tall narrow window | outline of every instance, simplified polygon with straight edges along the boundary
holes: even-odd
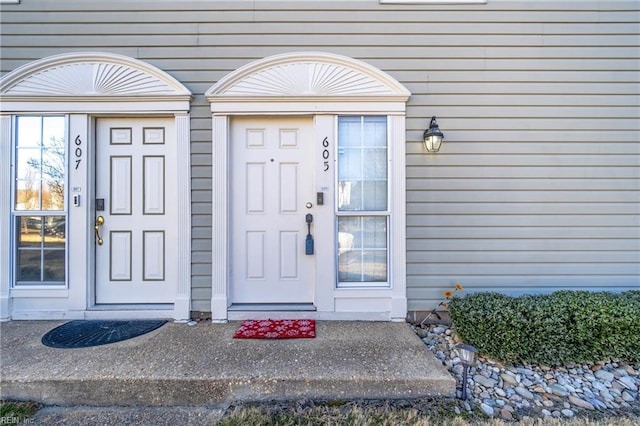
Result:
[[[66,155],[65,118],[58,116],[18,116],[15,121],[14,204],[13,212],[15,227],[15,240],[14,281],[17,286],[30,285],[61,285],[65,283],[66,271],[66,232],[65,187]]]
[[[388,179],[387,116],[346,116],[338,118],[338,191],[337,216],[338,238],[338,287],[354,287],[361,286],[377,287],[388,286],[388,223],[389,219],[388,200]]]

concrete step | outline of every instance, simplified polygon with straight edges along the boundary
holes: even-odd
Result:
[[[406,324],[381,322],[316,322],[316,339],[272,340],[248,340],[231,338],[240,322],[221,324],[200,323],[195,326],[170,323],[146,335],[114,344],[80,349],[53,349],[41,344],[40,339],[48,331],[62,323],[47,321],[16,321],[0,324],[2,352],[1,363],[1,397],[5,399],[31,400],[50,405],[129,406],[225,406],[232,402],[308,399],[329,400],[407,398],[430,396],[455,396],[455,381],[440,363]]]

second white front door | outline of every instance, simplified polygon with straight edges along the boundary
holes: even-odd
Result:
[[[96,126],[96,204],[95,221],[96,277],[95,298],[96,304],[165,304],[174,302],[176,293],[176,229],[177,207],[172,196],[176,192],[175,135],[173,119],[157,118],[110,118],[98,120]]]
[[[314,302],[315,255],[306,253],[308,226],[306,221],[308,213],[313,216],[315,199],[313,169],[313,119],[306,117],[288,117],[258,118],[233,118],[231,140],[231,286],[232,304],[310,304]],[[311,233],[315,229],[312,222]]]

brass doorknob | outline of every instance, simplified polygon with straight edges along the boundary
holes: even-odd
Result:
[[[103,216],[98,216],[96,219],[94,227],[96,239],[97,244],[100,246],[103,244],[103,240],[100,235],[99,229],[105,222],[105,220]]]

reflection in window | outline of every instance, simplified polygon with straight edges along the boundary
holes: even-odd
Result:
[[[386,117],[340,117],[338,129],[338,210],[343,211],[383,211],[387,210],[387,140]]]
[[[387,217],[347,216],[338,218],[338,241],[339,245],[338,268],[338,282],[387,282]]]
[[[66,277],[66,245],[65,172],[66,156],[65,117],[19,116],[16,120],[14,144],[15,148],[14,179],[15,257],[15,279],[16,285],[64,284]]]
[[[388,233],[387,229],[388,217],[388,166],[387,143],[387,116],[346,116],[338,118],[338,180],[337,184],[338,200],[338,287],[368,286],[379,287],[388,285]]]
[[[65,122],[64,117],[18,117],[16,120],[17,124],[16,141],[15,210],[33,210],[37,211],[64,210],[65,154]]]
[[[52,283],[63,284],[65,279],[66,220],[65,216],[17,216],[16,220],[17,240],[16,281],[21,284],[37,284]]]

